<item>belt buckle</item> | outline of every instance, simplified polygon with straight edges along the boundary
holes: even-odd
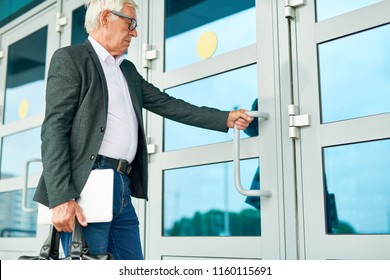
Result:
[[[120,159],[119,158],[119,162],[117,167],[116,170],[120,173],[128,175],[129,174],[131,170],[131,166],[126,160]]]

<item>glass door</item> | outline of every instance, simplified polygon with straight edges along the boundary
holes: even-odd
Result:
[[[57,45],[58,35],[55,31],[55,21],[56,17],[54,4],[48,4],[44,12],[37,12],[18,25],[11,27],[2,34],[1,47],[5,54],[0,65],[0,106],[1,110],[0,119],[0,222],[0,258],[9,259],[14,259],[21,254],[34,252],[42,242],[36,222],[37,216],[37,204],[31,201],[41,172],[40,155],[40,128],[44,115],[45,78],[49,60]]]
[[[388,171],[390,167],[390,60],[389,52],[390,44],[390,0],[345,1],[342,6],[339,1],[318,0],[309,2],[304,6],[297,9],[297,16],[295,34],[297,50],[298,72],[298,99],[302,114],[311,114],[312,126],[301,129],[301,138],[297,141],[300,152],[300,179],[303,205],[303,238],[305,242],[305,259],[390,259],[390,177]]]
[[[150,63],[149,79],[155,85],[169,94],[198,106],[207,106],[229,111],[239,108],[266,111],[272,116],[267,122],[260,121],[249,130],[241,133],[241,183],[247,188],[256,188],[272,190],[272,198],[246,198],[237,192],[234,185],[232,131],[226,134],[192,127],[174,122],[148,112],[148,133],[154,152],[150,157],[150,190],[146,216],[147,224],[145,254],[147,259],[198,258],[283,258],[283,236],[279,231],[276,136],[272,128],[276,121],[272,75],[266,80],[261,71],[274,68],[272,59],[273,41],[264,39],[272,32],[272,3],[262,3],[257,6],[254,0],[238,1],[225,1],[221,7],[221,1],[175,1],[167,0],[150,2],[150,42],[149,49],[157,51],[157,59]]]
[[[86,31],[84,26],[85,20],[85,11],[86,13],[85,1],[75,0],[66,0],[62,2],[62,16],[66,18],[68,24],[63,28],[61,36],[61,47],[69,46],[70,45],[83,44],[86,39],[87,39],[88,35]]]

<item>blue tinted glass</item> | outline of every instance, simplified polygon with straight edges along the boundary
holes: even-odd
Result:
[[[389,172],[390,168],[390,140],[382,140],[377,141],[324,148],[324,167],[326,190],[327,228],[327,232],[333,234],[390,234],[390,176]]]
[[[1,7],[0,12],[0,27],[10,22],[39,4],[45,1],[46,0],[17,0],[19,1],[11,0],[1,0],[0,3]]]
[[[36,235],[37,219],[37,212],[29,213],[23,212],[21,205],[22,205],[22,191],[14,191],[10,192],[6,192],[0,193],[0,238],[9,237],[33,237]],[[37,203],[32,201],[35,189],[29,189],[27,192],[27,208],[37,208]]]
[[[179,98],[198,106],[206,106],[228,111],[239,108],[251,110],[252,105],[257,97],[257,69],[255,64],[251,66],[228,72],[167,90],[169,95]],[[171,121],[166,119],[164,125],[164,150],[166,151],[196,146],[204,145],[212,143],[228,141],[232,140],[233,134],[232,128],[228,133],[218,132],[197,128]],[[245,137],[245,133],[241,133],[242,137]]]
[[[0,166],[1,167],[0,178],[8,178],[13,177],[24,176],[25,171],[26,167],[26,162],[32,159],[39,159],[41,154],[40,151],[41,151],[40,128],[35,128],[30,130],[24,131],[19,133],[4,137],[3,139],[1,151]],[[35,163],[37,164],[30,164],[29,175],[38,175],[41,171],[41,164]]]
[[[322,114],[322,122],[324,123],[372,115],[390,112],[390,25],[386,25],[380,27],[336,40],[324,43],[319,45],[319,61],[320,83]]]
[[[325,0],[316,0],[316,5],[317,19],[318,21],[322,20],[339,15],[370,5],[381,1],[383,0]]]
[[[198,53],[209,49],[214,56],[219,55],[252,44],[256,43],[256,25],[255,0],[228,0],[224,1],[210,0],[179,1],[171,0],[166,0],[165,49],[165,70],[167,71],[200,61],[206,58]],[[212,32],[216,35],[217,42],[211,43],[208,39],[202,40],[207,32]]]
[[[246,203],[246,198],[237,192],[234,185],[233,174],[233,163],[221,163],[216,164],[170,170],[164,171],[164,208],[163,216],[164,222],[163,236],[260,236],[260,211]],[[251,184],[257,184],[259,177],[257,172],[259,160],[255,159],[250,160],[244,160],[241,162],[242,178],[242,183],[245,188],[250,188]]]
[[[84,5],[74,10],[72,14],[72,30],[71,43],[72,45],[81,44],[88,38],[88,35],[86,31],[84,26],[86,9]]]
[[[3,123],[7,123],[39,114],[44,112],[45,76],[46,56],[47,34],[47,27],[45,27],[11,45],[8,50],[7,78],[6,83],[4,114],[4,118]]]

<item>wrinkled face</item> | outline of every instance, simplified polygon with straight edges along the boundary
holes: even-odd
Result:
[[[102,22],[103,41],[101,43],[109,53],[113,56],[117,56],[121,55],[125,53],[129,47],[132,37],[137,37],[137,32],[135,28],[133,31],[129,30],[129,25],[131,20],[124,17],[119,17],[112,14],[109,10],[104,10],[101,15],[103,23]],[[136,19],[136,13],[135,9],[125,4],[122,10],[118,11],[132,18]]]

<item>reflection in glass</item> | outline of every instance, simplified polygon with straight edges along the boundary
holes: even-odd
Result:
[[[165,34],[165,71],[167,71],[200,61],[203,59],[197,55],[197,43],[204,33],[212,31],[217,35],[218,43],[214,56],[218,55],[246,46],[256,43],[256,27],[255,0],[243,0],[237,1],[233,0],[219,1],[211,0],[205,1],[201,0],[189,1],[185,1],[165,0],[166,13]]]
[[[45,75],[46,55],[47,33],[47,27],[45,27],[11,45],[8,50],[8,56],[7,73],[5,97],[4,116],[3,124],[18,120],[28,116],[33,116],[44,112]]]
[[[0,193],[0,238],[9,237],[36,237],[36,230],[37,212],[29,213],[23,212],[22,207],[22,191],[13,191],[11,192],[6,192]],[[37,203],[32,201],[35,189],[28,189],[27,194],[27,208],[37,208]]]
[[[4,26],[5,25],[18,17],[23,14],[29,11],[36,6],[41,3],[45,1],[46,0],[21,0],[17,1],[13,0],[2,0],[1,2],[0,0],[1,5],[0,14],[0,27]]]
[[[82,44],[88,37],[88,35],[86,31],[84,26],[85,20],[85,16],[86,10],[85,5],[83,5],[73,11],[72,16],[72,29],[71,44],[73,45]]]
[[[321,44],[318,46],[319,58],[320,86],[321,95],[322,121],[324,123],[361,117],[390,112],[390,24]]]
[[[319,21],[323,20],[339,15],[358,9],[381,1],[383,0],[341,0],[343,1],[337,0],[316,0],[316,6],[317,20]]]
[[[41,144],[40,137],[40,127],[14,134],[3,138],[1,154],[1,162],[0,166],[1,168],[0,177],[1,179],[13,177],[24,176],[27,161],[33,159],[40,158],[40,148]],[[38,163],[31,163],[29,170],[29,175],[38,175],[41,171],[41,165]]]
[[[323,152],[324,162],[324,168],[326,191],[327,234],[390,234],[390,177],[389,173],[390,167],[390,140],[375,141],[324,148]]]
[[[245,197],[238,193],[234,186],[233,173],[233,165],[230,161],[229,163],[223,163],[169,170],[164,171],[163,220],[163,236],[260,236],[260,211],[245,203]],[[252,159],[241,161],[242,185],[249,188],[259,163],[258,159]]]
[[[204,79],[167,90],[167,94],[181,99],[198,106],[206,106],[228,111],[239,108],[245,108],[249,110],[257,96],[257,69],[255,64],[250,66],[242,68]],[[233,131],[231,130],[227,133],[217,132],[198,128],[182,124],[165,119],[164,125],[164,150],[166,151],[191,147],[232,140],[233,136]],[[245,137],[245,133],[241,133],[241,137]]]

